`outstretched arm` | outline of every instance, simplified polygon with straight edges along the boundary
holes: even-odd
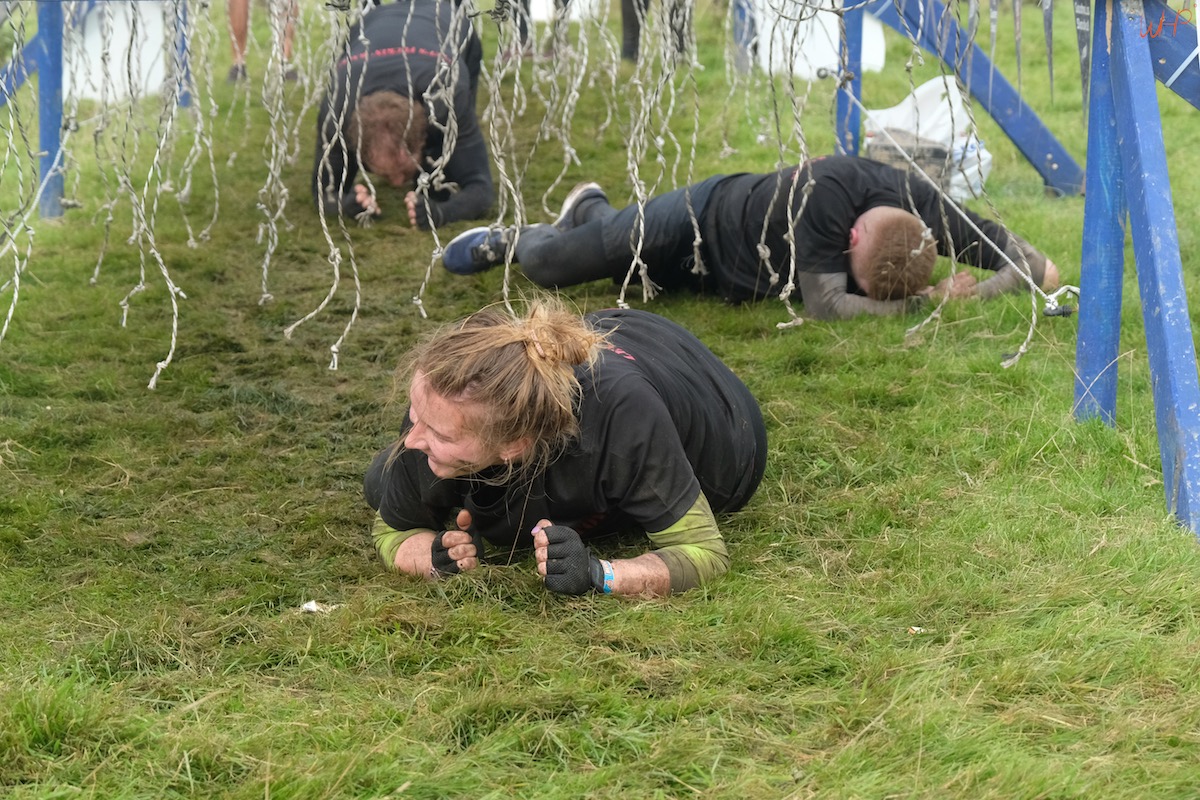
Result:
[[[1006,292],[1021,292],[1029,287],[1024,275],[1028,274],[1035,284],[1047,292],[1058,288],[1059,278],[1057,267],[1045,255],[1021,238],[1009,232],[1004,250],[1012,264],[1005,263],[993,276],[978,284],[976,291],[977,296],[987,299]]]
[[[945,201],[943,210],[949,238],[956,252],[949,252],[945,236],[938,235],[939,251],[944,255],[952,255],[961,262],[996,273],[976,286],[975,296],[987,299],[1004,293],[1026,291],[1030,287],[1024,276],[1029,275],[1035,285],[1050,292],[1058,287],[1059,277],[1057,268],[1046,256],[1023,239],[996,222]],[[997,252],[997,245],[1003,253]]]
[[[851,294],[846,291],[846,273],[821,273],[799,272],[797,279],[806,313],[810,317],[821,320],[833,320],[848,319],[861,314],[877,315],[881,316],[899,314],[921,303],[920,299],[914,297],[898,300],[881,301],[858,295]]]

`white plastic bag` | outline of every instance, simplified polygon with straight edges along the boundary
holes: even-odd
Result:
[[[992,164],[992,154],[986,148],[983,142],[972,134],[960,143],[956,143],[951,153],[951,163],[952,171],[949,177],[947,193],[951,198],[960,201],[983,196],[983,185],[990,172]]]
[[[866,111],[863,127],[867,144],[885,128],[908,131],[915,136],[942,146],[950,152],[950,165],[942,179],[944,192],[957,201],[982,196],[983,186],[992,166],[992,156],[973,129],[961,94],[952,76],[941,76],[933,79],[915,88],[908,98],[891,108]]]

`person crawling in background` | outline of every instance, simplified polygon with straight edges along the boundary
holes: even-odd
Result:
[[[320,104],[312,182],[313,199],[320,213],[356,217],[366,211],[377,217],[383,211],[368,185],[354,182],[360,168],[399,188],[411,184],[443,158],[444,188],[432,187],[429,202],[416,190],[405,195],[409,223],[423,229],[460,220],[481,219],[493,203],[495,194],[487,146],[476,116],[476,101],[483,49],[467,15],[452,0],[400,0],[366,10],[360,22],[351,27],[345,49],[334,66],[332,90]],[[452,152],[445,152],[447,127],[454,131]]]
[[[789,277],[794,250],[796,278],[807,316],[824,320],[845,319],[861,314],[896,314],[923,303],[930,295],[989,298],[1004,292],[1029,291],[1025,276],[1046,291],[1058,287],[1058,268],[1035,248],[998,224],[957,206],[927,183],[886,164],[850,156],[826,156],[775,173],[721,175],[651,198],[640,212],[636,205],[614,210],[599,184],[582,182],[569,193],[556,222],[516,228],[479,227],[460,234],[444,249],[443,264],[452,274],[472,274],[505,263],[510,247],[525,276],[540,286],[559,288],[602,279],[622,281],[633,263],[638,217],[644,218],[641,255],[651,281],[660,288],[718,292],[729,302],[757,301],[778,293]],[[965,270],[931,288],[930,279],[938,253],[996,274],[981,282]],[[983,239],[996,243],[1004,257]]]

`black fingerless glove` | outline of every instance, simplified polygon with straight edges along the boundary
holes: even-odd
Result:
[[[431,545],[431,561],[433,571],[440,576],[458,574],[460,570],[455,559],[451,558],[448,552],[448,548],[443,544],[443,538],[448,531],[443,530],[437,533]]]
[[[542,530],[548,541],[544,584],[549,591],[561,594],[582,595],[590,591],[602,591],[604,584],[604,570],[601,563],[582,542],[577,532],[567,526],[553,525]]]
[[[428,231],[431,227],[431,216],[430,209],[425,199],[418,194],[415,209],[416,224],[419,229]],[[439,219],[434,221],[440,223]]]
[[[340,204],[342,213],[347,219],[352,220],[367,209],[358,201],[354,190],[341,195]]]
[[[437,533],[431,545],[431,562],[434,573],[438,576],[447,576],[461,573],[456,560],[452,558],[443,542],[443,537],[448,532],[444,530]],[[470,535],[476,551],[475,556],[480,564],[484,564],[484,549],[482,537],[477,532],[471,531]]]

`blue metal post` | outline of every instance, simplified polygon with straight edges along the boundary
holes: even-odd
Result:
[[[63,63],[62,57],[64,17],[62,4],[58,2],[38,3],[38,49],[34,55],[38,63],[39,83],[39,128],[40,172],[43,188],[39,206],[40,215],[44,218],[57,218],[63,216],[62,199],[65,185],[61,162],[56,165],[61,143],[63,117],[62,106]]]
[[[177,102],[180,107],[189,107],[191,103],[190,85],[191,81],[188,53],[189,42],[187,33],[188,23],[187,0],[174,0],[175,8],[174,19],[176,27],[176,62],[173,68],[177,94]]]
[[[1187,11],[1171,9],[1163,0],[1145,0],[1144,5],[1147,24],[1154,26],[1147,33],[1153,71],[1158,79],[1168,88],[1195,107],[1200,108],[1200,50],[1196,25],[1200,20],[1193,18],[1191,9]]]
[[[1167,505],[1193,532],[1200,533],[1200,381],[1197,375],[1196,357],[1182,275],[1182,265],[1149,46],[1142,34],[1146,31],[1142,0],[1112,0],[1110,76],[1117,115],[1117,131],[1142,305]]]
[[[734,0],[731,6],[732,20],[732,31],[735,50],[735,66],[740,74],[748,74],[752,69],[755,61],[756,33],[756,22],[751,0]]]
[[[1117,391],[1117,363],[1120,328],[1127,210],[1121,160],[1116,133],[1116,115],[1111,78],[1111,61],[1107,41],[1108,13],[1105,2],[1098,2],[1095,8],[1092,27],[1092,56],[1089,98],[1085,209],[1084,214],[1081,265],[1079,326],[1077,340],[1074,414],[1080,420],[1098,416],[1111,426],[1114,422]]]
[[[844,36],[842,73],[839,77],[840,83],[837,95],[837,152],[857,156],[859,147],[860,116],[859,105],[853,102],[848,95],[861,102],[862,90],[862,36],[864,11],[860,5],[845,11],[842,15]]]

